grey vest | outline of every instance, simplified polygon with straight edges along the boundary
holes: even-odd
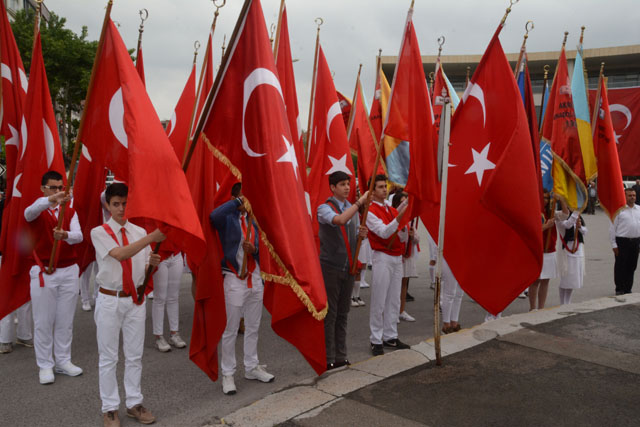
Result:
[[[343,271],[349,271],[349,259],[342,231],[342,226],[338,226],[319,223],[319,229],[320,251],[320,262],[325,265]],[[351,250],[351,255],[355,255],[355,250],[357,239],[357,231],[359,227],[359,217],[356,213],[348,222],[345,226]],[[333,209],[341,204],[335,198],[331,197],[325,202]],[[333,201],[336,205],[329,203],[329,200]]]

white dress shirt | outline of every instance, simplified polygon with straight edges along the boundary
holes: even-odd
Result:
[[[96,261],[98,265],[98,272],[96,276],[96,281],[100,287],[111,290],[119,291],[123,290],[123,274],[121,262],[108,254],[111,250],[122,245],[122,239],[121,228],[125,228],[129,244],[136,242],[146,236],[146,230],[127,221],[124,226],[120,226],[112,217],[106,222],[111,228],[118,239],[118,243],[109,235],[102,225],[91,229],[91,237],[96,253]],[[132,264],[132,276],[136,288],[144,282],[145,270],[151,251],[150,245],[146,247],[131,258]]]
[[[630,209],[627,205],[621,210],[610,227],[610,241],[613,248],[618,248],[615,237],[636,238],[640,237],[640,206],[634,204]]]
[[[60,206],[53,203],[49,202],[48,197],[43,197],[37,198],[35,202],[25,209],[24,216],[27,222],[34,222],[40,215],[40,214],[49,209],[57,220]],[[67,231],[68,237],[64,241],[70,245],[79,244],[83,239],[83,237],[78,218],[75,212],[70,222],[70,229],[64,231]]]

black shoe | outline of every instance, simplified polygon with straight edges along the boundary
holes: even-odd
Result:
[[[377,356],[385,354],[384,353],[383,344],[375,344],[371,343],[371,349],[373,356]]]
[[[411,302],[415,301],[415,298],[407,292],[405,300],[407,302]]]
[[[349,360],[347,359],[343,359],[345,360],[337,361],[333,364],[334,366],[334,368],[339,368],[345,366],[349,366],[350,364]]]
[[[334,369],[336,367],[334,363],[327,363],[327,371],[330,370]]]
[[[395,338],[397,339],[392,339],[387,341],[383,341],[384,346],[385,346],[397,349],[409,349],[410,347],[409,345],[402,342],[399,339]]]

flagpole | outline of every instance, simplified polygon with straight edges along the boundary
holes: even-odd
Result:
[[[281,0],[278,17],[278,19],[273,50],[274,60],[278,61],[277,60],[281,31],[282,21],[284,8],[285,6],[285,0]]]
[[[518,77],[517,76],[524,54],[526,48],[526,44],[528,37],[528,33],[532,30],[534,29],[534,25],[533,21],[530,20],[526,22],[525,27],[525,33],[520,51],[519,56],[514,69],[514,76]],[[529,24],[531,24],[530,28]]]
[[[245,241],[249,242],[253,241],[252,237],[253,221],[254,220],[253,215],[250,211],[247,215],[247,233]],[[240,276],[239,276],[241,280],[245,278],[247,273],[247,267],[248,255],[246,251],[243,251],[243,259],[241,269]]]
[[[214,15],[214,17],[210,31],[210,36],[208,40],[202,67],[196,92],[196,97],[192,111],[191,119],[183,156],[183,170],[186,170],[185,165],[188,156],[190,157],[189,153],[193,151],[189,148],[196,142],[190,144],[191,139],[191,135],[196,117],[197,108],[201,94],[202,84],[206,68],[210,43],[212,43],[213,36],[215,32],[217,20],[219,15],[219,9],[226,5],[226,0],[222,0],[221,5],[216,4],[216,0],[212,0],[212,2],[216,8]]]
[[[144,9],[139,10],[139,15],[141,20],[139,28],[139,35],[137,43],[136,66],[138,62],[141,49],[142,41],[142,37],[144,29],[144,23],[148,18],[148,11],[146,8],[142,8]]]
[[[35,47],[35,39],[39,31],[41,15],[41,10],[42,4],[44,0],[37,0],[37,5],[36,14],[34,20],[34,39],[33,44]]]
[[[348,121],[347,132],[347,136],[350,141],[350,138],[353,124],[355,108],[353,105],[351,109],[350,108],[350,113]],[[362,65],[360,62],[357,75],[355,88],[354,89],[354,94],[352,100],[352,104],[354,104],[356,103],[356,97],[358,93],[358,89],[360,82],[360,78]]]
[[[224,57],[226,46],[226,34],[224,34],[223,37],[223,41],[221,49],[221,64],[222,62],[222,58]]]
[[[592,131],[592,138],[595,134],[597,117],[598,116],[600,100],[602,95],[601,92],[602,79],[604,78],[604,70],[605,62],[601,62],[601,65],[599,73],[598,86],[593,111],[592,119],[591,123]]]
[[[539,131],[541,134],[542,130],[544,108],[546,90],[548,86],[548,78],[550,67],[549,65],[544,65],[543,69],[544,69],[543,85],[542,89],[541,104],[541,108],[540,115],[538,119],[539,121],[538,128],[539,126]]]
[[[320,28],[324,21],[319,17],[314,20],[317,25],[317,32],[315,48],[314,61],[313,71],[312,76],[312,83],[310,101],[308,124],[307,129],[307,133],[306,156],[307,162],[309,161],[311,137],[312,133],[312,129],[311,129],[314,112],[315,96],[316,85],[317,71],[318,60],[319,44],[319,36]]]
[[[446,203],[448,183],[448,170],[450,139],[450,132],[451,106],[450,97],[444,98],[444,113],[441,120],[444,120],[444,127],[441,122],[443,155],[442,162],[442,173],[441,196],[439,220],[438,241],[438,251],[436,260],[435,273],[434,312],[434,344],[436,360],[436,365],[440,366],[442,364],[441,355],[441,350],[440,315],[439,306],[441,290],[441,283],[445,230],[446,208]]]
[[[82,112],[77,135],[82,135],[87,108],[86,101],[90,99],[96,72],[98,59],[104,43],[104,37],[110,18],[113,0],[109,0],[107,4],[105,15],[100,37],[98,44],[87,91],[85,99],[85,107]],[[80,147],[82,146],[82,142],[76,139],[74,150],[68,173],[67,184],[64,196],[68,196],[73,182],[75,165],[77,161]],[[55,260],[57,248],[60,244],[54,244],[52,250],[47,273],[52,274],[55,269]],[[58,217],[58,223],[55,229],[61,230],[67,203],[62,203]]]
[[[196,65],[197,61],[198,49],[199,51],[200,46],[201,46],[199,41],[196,40],[194,43],[194,54],[193,61],[192,65]]]

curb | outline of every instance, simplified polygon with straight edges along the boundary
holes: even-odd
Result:
[[[407,350],[397,350],[353,364],[349,367],[335,370],[293,385],[263,398],[224,417],[216,425],[269,427],[293,419],[301,419],[315,416],[331,405],[341,400],[344,395],[435,359],[434,338],[416,344]],[[511,315],[450,334],[441,336],[441,354],[446,356],[468,349],[488,341],[520,330],[530,325],[536,325],[576,315],[627,305],[640,303],[640,293],[624,295],[625,302],[619,302],[613,297],[605,297],[573,304],[558,306],[538,311]],[[213,424],[202,427],[213,427]]]

